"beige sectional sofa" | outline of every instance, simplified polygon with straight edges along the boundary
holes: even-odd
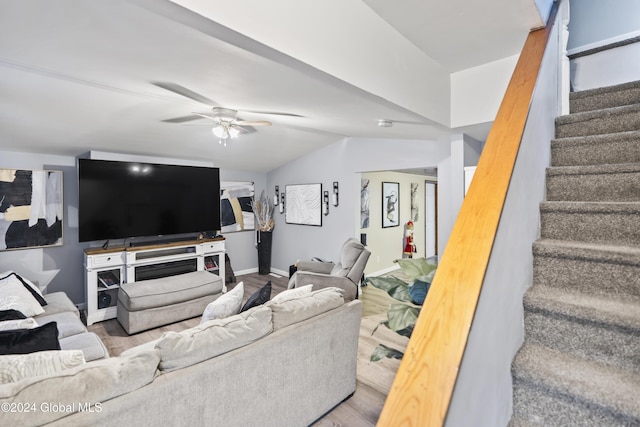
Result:
[[[47,305],[43,307],[44,313],[35,317],[35,319],[40,326],[52,322],[57,322],[58,334],[61,350],[82,350],[86,362],[110,357],[108,351],[98,336],[94,333],[88,332],[81,320],[79,312],[77,308],[63,291],[43,295]]]
[[[167,332],[160,339],[128,350],[118,357],[94,361],[50,376],[29,378],[13,383],[0,385],[0,406],[6,410],[0,411],[0,425],[111,426],[133,425],[140,426],[162,425],[181,426],[307,426],[355,392],[358,342],[362,305],[358,300],[345,303],[342,289],[327,288],[275,302],[271,301],[231,317],[207,321],[183,332]]]

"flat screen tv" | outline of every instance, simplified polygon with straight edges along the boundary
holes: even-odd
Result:
[[[192,233],[213,232],[220,230],[220,188],[219,169],[215,168],[87,159],[78,159],[79,194],[79,242],[153,236],[163,236]]]

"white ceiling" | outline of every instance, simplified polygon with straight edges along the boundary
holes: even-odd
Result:
[[[344,137],[434,139],[450,131],[421,116],[321,72],[253,51],[228,42],[232,37],[223,37],[224,41],[184,24],[184,20],[156,14],[135,0],[5,0],[0,3],[0,150],[74,156],[93,150],[212,161],[219,167],[266,172]],[[539,20],[532,0],[465,0],[408,0],[401,2],[365,0],[369,6],[415,45],[451,72],[517,54],[528,32]],[[221,106],[235,109],[293,113],[302,117],[240,113],[245,120],[271,120],[274,126],[258,128],[221,147],[203,120],[185,123],[170,123],[162,121],[208,110],[208,106],[153,84],[168,81],[200,94]],[[390,128],[381,128],[375,125],[383,117],[400,121]]]

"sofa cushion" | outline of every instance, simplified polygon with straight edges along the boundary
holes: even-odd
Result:
[[[60,344],[58,338],[58,332],[56,322],[52,322],[39,327],[31,329],[20,329],[5,331],[0,331],[0,354],[25,354],[39,351],[54,350],[60,350]]]
[[[36,321],[38,325],[43,325],[52,322],[56,322],[58,329],[58,338],[61,339],[70,336],[87,332],[86,328],[80,319],[73,312],[63,312],[49,315],[42,315],[37,317]]]
[[[287,300],[297,298],[301,296],[308,295],[312,290],[313,284],[303,286],[285,290],[280,293],[272,298],[271,301],[274,303],[283,302]]]
[[[239,282],[233,289],[219,297],[214,301],[208,304],[203,313],[201,323],[211,320],[225,318],[239,313],[242,303],[244,295],[244,286],[243,282]]]
[[[121,284],[118,294],[118,300],[127,311],[138,311],[158,307],[166,306],[192,300],[209,295],[221,294],[223,287],[222,279],[218,276],[207,271],[198,271],[162,278]]]
[[[46,306],[47,304],[46,300],[43,297],[43,295],[39,288],[33,283],[27,279],[23,277],[12,271],[7,271],[0,274],[0,280],[8,276],[12,275],[16,277],[20,281],[27,291],[29,291],[32,295],[38,302],[42,306]]]
[[[48,315],[65,312],[71,312],[75,314],[79,319],[79,310],[68,297],[65,292],[53,292],[55,293],[45,294],[44,297],[48,304],[43,307],[44,311],[43,315]]]
[[[245,304],[241,308],[240,312],[246,311],[252,308],[263,304],[269,301],[271,294],[272,288],[272,284],[270,280],[262,287],[255,292],[250,296]]]
[[[0,321],[0,331],[5,331],[19,329],[31,329],[35,328],[39,326],[35,319],[31,318],[24,318],[26,319],[21,319]]]
[[[267,305],[272,309],[273,315],[273,323],[274,331],[278,330],[292,324],[297,323],[338,307],[344,304],[344,290],[334,287],[328,287],[294,298],[279,302],[270,301]]]
[[[134,354],[128,357],[118,357],[91,362],[44,377],[34,377],[0,386],[0,404],[33,402],[37,410],[26,418],[24,413],[4,413],[3,425],[42,425],[59,419],[82,409],[80,403],[96,404],[133,391],[142,387],[153,380],[157,371],[159,356],[156,351],[148,351]],[[53,403],[65,409],[61,411],[46,410]],[[56,396],[52,402],[51,396]]]
[[[70,350],[66,351],[44,351],[23,355],[6,355],[0,356],[0,384],[2,384],[19,381],[23,379],[38,376],[47,376],[85,363],[84,354],[79,350]]]
[[[251,310],[227,318],[211,320],[181,332],[166,332],[156,343],[155,348],[159,350],[161,355],[160,370],[169,371],[193,365],[251,343],[270,333],[272,329],[271,308],[260,306]]]
[[[44,309],[32,295],[14,275],[10,275],[0,280],[0,310],[14,309],[22,312],[25,316],[30,317],[43,313]]]
[[[8,309],[6,310],[0,310],[0,321],[13,320],[25,319],[28,317],[18,310],[12,309]]]
[[[60,346],[62,350],[81,350],[83,353],[86,361],[88,362],[99,359],[108,358],[109,354],[104,344],[96,334],[92,332],[86,332],[79,334],[73,335],[60,339]]]

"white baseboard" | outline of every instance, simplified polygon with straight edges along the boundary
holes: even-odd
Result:
[[[396,270],[400,269],[400,266],[396,264],[396,265],[387,268],[374,272],[366,274],[367,277],[375,277],[383,275]]]
[[[289,278],[288,277],[290,272],[278,269],[273,269],[272,267],[271,272],[281,276]]]
[[[258,272],[258,268],[257,267],[255,268],[248,269],[237,271],[235,272],[235,276],[240,276],[248,274],[256,273]]]
[[[235,276],[240,276],[248,274],[256,273],[260,270],[257,268],[253,268],[249,269],[242,270],[235,272]],[[284,277],[288,277],[289,273],[279,269],[276,269],[272,268],[269,274],[274,273]]]

